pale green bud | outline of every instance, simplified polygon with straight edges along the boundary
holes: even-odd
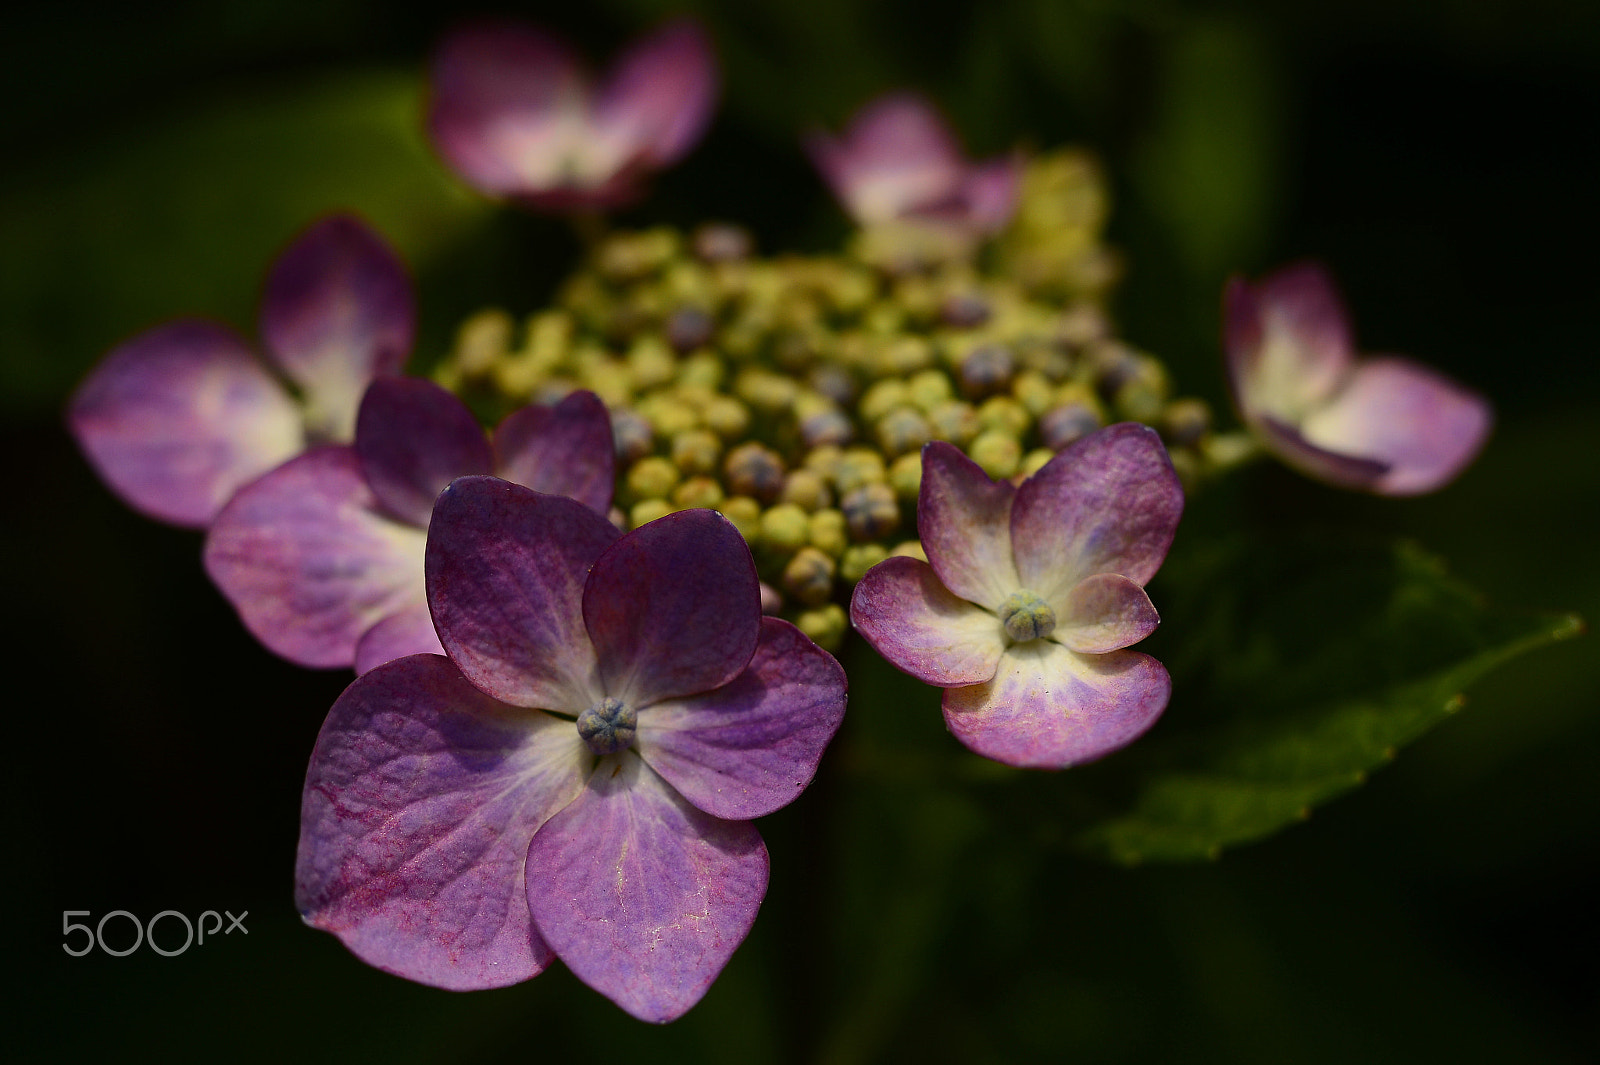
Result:
[[[733,524],[747,543],[754,543],[759,535],[761,508],[757,500],[744,496],[736,496],[724,500],[717,510]]]
[[[671,445],[671,457],[674,464],[683,472],[690,475],[709,474],[716,470],[722,449],[721,440],[709,429],[692,429],[680,432],[673,437]]]
[[[780,456],[765,446],[751,441],[736,448],[729,453],[724,463],[725,482],[734,494],[750,496],[768,503],[777,498],[783,486],[785,470]]]
[[[875,423],[895,408],[907,405],[912,401],[906,383],[893,378],[879,381],[869,387],[862,397],[858,409],[859,416],[867,423]]]
[[[945,440],[964,447],[982,428],[976,410],[969,404],[963,401],[951,401],[940,405],[930,412],[929,419],[934,439]]]
[[[795,504],[805,510],[811,511],[830,506],[832,502],[832,495],[824,478],[812,470],[803,468],[791,471],[787,474],[780,498],[782,502]]]
[[[781,579],[784,590],[800,602],[809,606],[817,606],[827,601],[832,595],[836,567],[833,558],[812,546],[801,546],[784,568]]]
[[[899,499],[913,503],[919,496],[922,470],[921,453],[917,451],[900,456],[891,465],[888,472],[888,481]]]
[[[760,520],[759,539],[763,546],[782,554],[793,553],[809,541],[810,517],[800,506],[784,503],[770,508],[762,514]]]
[[[665,499],[680,480],[680,470],[667,459],[657,456],[648,456],[635,463],[628,471],[625,482],[629,494],[636,500]]]
[[[1013,378],[1011,391],[1014,398],[1036,419],[1054,406],[1057,389],[1045,375],[1036,370],[1024,370]]]
[[[689,477],[672,491],[671,499],[675,506],[680,509],[699,508],[714,508],[723,502],[724,496],[722,486],[713,478],[702,475]]]
[[[997,430],[1016,438],[1026,432],[1032,421],[1027,409],[1014,399],[1008,396],[994,396],[984,402],[977,412],[979,424],[985,430]]]
[[[838,604],[830,603],[817,608],[801,612],[794,621],[798,629],[825,651],[833,651],[837,649],[847,631],[848,623],[844,610]]]
[[[878,441],[885,454],[892,456],[918,450],[932,438],[932,431],[928,422],[914,407],[902,406],[891,411],[878,421],[875,430]]]
[[[1208,404],[1198,398],[1180,398],[1169,404],[1163,413],[1161,420],[1162,431],[1170,443],[1181,447],[1195,444],[1209,431],[1211,423],[1211,412]]]
[[[860,581],[867,571],[888,557],[888,552],[881,544],[873,543],[855,544],[846,549],[840,563],[840,574],[847,582],[854,583]]]
[[[629,520],[630,528],[636,528],[674,512],[673,507],[666,499],[645,499],[635,504],[629,511]]]
[[[907,381],[907,397],[911,403],[924,412],[930,412],[952,399],[953,391],[950,379],[942,370],[930,369],[915,374]]]
[[[865,484],[842,495],[840,507],[845,516],[852,539],[859,541],[877,540],[887,535],[899,524],[899,508],[894,489],[883,482]]]
[[[817,511],[811,515],[809,520],[808,537],[810,544],[830,556],[836,558],[842,555],[848,544],[846,519],[841,510],[826,508]]]
[[[920,540],[909,540],[896,545],[889,553],[889,557],[910,557],[923,562],[928,562],[926,553]]]
[[[750,423],[750,415],[747,407],[740,401],[730,396],[718,395],[711,398],[706,404],[702,413],[706,425],[726,442],[741,438],[747,433]]]
[[[1048,448],[1039,448],[1027,452],[1021,459],[1018,472],[1026,477],[1031,476],[1049,462],[1054,456],[1055,452]]]
[[[884,481],[886,475],[883,456],[877,452],[866,448],[852,448],[843,452],[833,473],[833,480],[836,488],[841,494],[848,493],[864,485]]]
[[[969,457],[995,480],[1010,478],[1016,474],[1022,454],[1021,446],[1016,437],[1002,430],[992,429],[983,432],[974,440],[968,449]]]

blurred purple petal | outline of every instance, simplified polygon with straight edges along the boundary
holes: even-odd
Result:
[[[388,661],[419,653],[445,654],[434,628],[420,581],[417,598],[394,613],[382,618],[362,636],[356,647],[354,667],[357,674],[363,674]]]
[[[700,137],[710,117],[716,97],[716,67],[710,44],[702,30],[693,22],[677,20],[632,46],[617,59],[594,103],[594,123],[608,135],[632,146],[631,155],[653,168],[671,164],[688,151]]]
[[[1120,574],[1100,573],[1086,578],[1070,589],[1062,606],[1053,638],[1073,651],[1098,654],[1125,648],[1145,638],[1159,625],[1159,617],[1147,594],[1140,585]]]
[[[1009,222],[1017,206],[1022,174],[1023,160],[1018,154],[1012,154],[971,166],[961,184],[960,196],[965,208],[964,213],[973,228],[984,234],[998,233]]]
[[[839,139],[819,132],[805,141],[808,152],[839,200],[860,225],[891,221],[948,200],[959,191],[965,168],[957,141],[928,100],[911,93],[893,93],[877,99],[859,110]]]
[[[946,690],[943,702],[946,725],[963,744],[978,754],[1017,767],[1062,768],[1096,759],[1131,742],[1149,728],[1168,703],[1171,679],[1158,661],[1138,652],[1118,651],[1097,655],[1078,654],[1050,640],[1034,640],[1007,648],[992,682]]]
[[[957,596],[994,610],[1007,596],[1020,587],[1011,544],[1012,513],[1016,491],[1009,483],[991,481],[981,468],[952,444],[936,440],[923,448],[922,477],[918,503],[918,529],[927,558],[946,587]]]
[[[180,525],[205,527],[237,488],[302,450],[304,439],[301,415],[287,393],[258,363],[243,340],[223,325],[201,320],[181,320],[146,332],[113,350],[74,393],[67,415],[72,432],[99,475],[127,504],[155,518]]]
[[[361,401],[356,430],[355,446],[365,477],[379,503],[395,517],[426,530],[437,495],[457,476],[491,473],[493,460],[489,444],[475,417],[457,397],[432,382],[419,378],[391,378],[372,382]]]
[[[632,752],[602,759],[581,795],[539,829],[527,853],[527,897],[537,930],[578,978],[636,1017],[653,1023],[674,1020],[698,1002],[750,929],[768,882],[768,851],[751,823],[713,818],[690,805]]]
[[[1388,464],[1379,460],[1335,453],[1311,444],[1297,429],[1270,417],[1260,417],[1253,427],[1273,453],[1282,461],[1309,476],[1335,486],[1372,491],[1389,470]]]
[[[1347,316],[1329,275],[1316,263],[1304,263],[1288,267],[1253,285],[1238,277],[1229,280],[1224,297],[1225,348],[1232,389],[1248,420],[1255,412],[1293,421],[1326,399],[1339,387],[1354,359],[1354,345]]]
[[[440,640],[453,661],[476,687],[509,704],[577,713],[601,698],[593,648],[584,630],[583,585],[595,561],[620,534],[607,520],[572,499],[547,495],[492,477],[466,477],[453,482],[440,496],[432,516],[426,554],[426,592]]]
[[[368,383],[376,377],[399,373],[412,347],[415,327],[415,307],[409,275],[391,248],[373,231],[352,215],[335,215],[310,227],[276,260],[266,282],[260,324],[267,352],[305,392],[307,425],[325,440],[345,442],[353,436],[357,409]]]
[[[1371,488],[1384,495],[1409,495],[1433,491],[1453,479],[1476,455],[1486,439],[1492,422],[1492,409],[1482,397],[1438,373],[1404,358],[1384,357],[1362,362],[1333,401],[1307,417],[1301,428],[1306,440],[1329,451],[1364,456],[1384,462],[1389,467]]]
[[[541,823],[579,793],[589,757],[570,722],[502,705],[474,689],[447,659],[419,655],[386,664],[356,680],[332,707],[311,758],[303,798],[295,903],[308,923],[337,935],[363,961],[409,979],[455,991],[504,986],[527,979],[548,966],[552,952],[532,927],[523,870],[529,842]]]
[[[709,692],[651,706],[638,715],[638,751],[645,761],[699,809],[718,817],[744,821],[770,813],[792,801],[814,776],[824,749],[838,729],[845,711],[846,675],[837,662],[786,621],[764,617],[757,649],[746,670],[726,685]]]
[[[603,403],[591,392],[577,390],[553,407],[527,406],[507,416],[496,429],[493,439],[497,475],[541,492],[572,497],[602,515],[608,511],[613,493],[615,460],[610,419]]]
[[[217,517],[207,536],[204,551],[205,570],[237,610],[245,626],[269,649],[299,664],[312,667],[351,666],[359,640],[374,623],[421,600],[424,531],[392,521],[379,513],[352,447],[328,446],[303,454],[242,488]]]
[[[1021,588],[1029,589],[1050,603],[1059,604],[1079,581],[1095,573],[1117,573],[1143,586],[1157,572],[1172,542],[1184,503],[1182,489],[1157,431],[1136,423],[1120,423],[1086,436],[1063,450],[1019,487],[1011,516],[1011,536]]]
[[[744,540],[728,520],[712,510],[696,509],[673,513],[643,526],[613,544],[595,563],[583,593],[583,617],[598,657],[605,692],[641,710],[657,701],[705,692],[725,684],[743,671],[754,654],[760,630],[760,596],[754,564]]]
[[[903,671],[927,683],[943,687],[975,684],[992,678],[1007,641],[999,619],[994,614],[950,593],[929,564],[899,555],[874,566],[857,585],[849,608],[852,624],[884,658]]]

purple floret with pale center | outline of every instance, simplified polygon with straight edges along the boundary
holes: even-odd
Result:
[[[845,676],[836,662],[787,622],[762,616],[754,564],[735,527],[710,510],[680,511],[623,536],[601,516],[569,499],[537,493],[495,478],[476,476],[454,481],[436,504],[427,545],[427,593],[447,657],[419,655],[390,662],[357,679],[332,708],[307,771],[296,901],[309,923],[337,934],[363,960],[410,979],[448,988],[492,987],[528,978],[559,956],[576,975],[639,1019],[671,1021],[697,1003],[750,928],[768,881],[767,851],[750,820],[787,804],[809,783],[845,709]]]
[[[1492,423],[1492,410],[1484,398],[1433,370],[1398,356],[1357,358],[1347,314],[1327,273],[1314,263],[1287,267],[1257,283],[1232,278],[1224,295],[1225,350],[1232,394],[1243,419],[1278,457],[1301,472],[1337,486],[1399,496],[1432,492],[1455,478],[1481,449]]]
[[[423,562],[427,527],[437,495],[457,476],[494,472],[540,491],[571,496],[602,515],[610,505],[613,465],[609,420],[603,405],[592,393],[576,392],[552,408],[528,407],[505,418],[490,441],[466,407],[446,390],[419,378],[391,378],[373,382],[361,404],[354,445],[321,447],[280,466],[242,488],[214,522],[207,536],[203,558],[208,574],[235,607],[246,627],[272,651],[308,667],[354,667],[359,674],[406,654],[442,651],[426,601]]]
[[[851,599],[851,622],[888,661],[916,678],[946,689],[942,704],[947,725],[962,743],[981,755],[1015,766],[1060,768],[1096,759],[1134,740],[1152,725],[1168,703],[1171,681],[1159,661],[1127,648],[1151,633],[1160,619],[1143,588],[1164,560],[1183,508],[1183,493],[1157,433],[1145,426],[1126,422],[1100,430],[1070,445],[1018,487],[992,480],[956,447],[939,441],[925,446],[917,520],[928,562],[892,557],[866,573]]]

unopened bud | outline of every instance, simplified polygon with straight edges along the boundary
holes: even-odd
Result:
[[[1022,477],[1030,477],[1054,458],[1055,452],[1047,448],[1037,448],[1026,453],[1020,461],[1018,472]]]
[[[679,353],[686,353],[709,343],[715,328],[715,322],[711,315],[700,307],[688,306],[674,310],[667,320],[665,330],[667,343]]]
[[[1002,430],[990,429],[980,434],[972,443],[968,450],[969,457],[995,480],[1010,478],[1016,474],[1022,454],[1020,443],[1016,438]]]
[[[920,540],[909,540],[896,545],[889,553],[889,557],[910,557],[923,562],[928,562],[926,553]]]
[[[986,430],[997,430],[1019,438],[1028,428],[1032,420],[1026,408],[1010,396],[994,396],[989,399],[979,408],[977,413],[979,424]]]
[[[629,523],[631,528],[636,528],[674,512],[672,505],[664,499],[647,499],[635,504],[629,511]]]
[[[862,543],[847,548],[840,563],[840,575],[847,581],[852,583],[860,581],[867,571],[888,557],[888,551],[879,543]]]
[[[854,438],[854,426],[848,416],[838,409],[824,409],[803,416],[799,422],[799,430],[803,441],[808,448],[815,448],[825,445],[844,445]]]
[[[847,526],[844,514],[839,509],[825,508],[812,514],[809,519],[808,538],[812,546],[835,558],[841,556],[848,545]]]
[[[1069,403],[1047,412],[1039,421],[1040,436],[1045,447],[1053,451],[1058,451],[1084,436],[1100,428],[1100,419],[1094,411],[1079,403]]]
[[[974,400],[1001,392],[1010,381],[1015,367],[1014,357],[1010,349],[1002,345],[990,343],[974,348],[961,361],[958,372],[963,393]]]
[[[833,479],[836,489],[843,495],[867,484],[883,482],[886,476],[883,456],[875,451],[864,448],[851,448],[843,453],[833,471]]]
[[[1053,407],[1057,388],[1041,373],[1034,370],[1025,370],[1015,376],[1012,382],[1012,395],[1035,419]]]
[[[984,324],[989,320],[991,313],[989,303],[979,294],[972,291],[949,295],[941,305],[940,314],[941,319],[945,324],[955,328],[966,329],[975,328]]]
[[[510,314],[498,308],[491,308],[477,312],[465,320],[458,329],[451,359],[465,376],[476,377],[488,372],[494,363],[506,355],[510,350],[515,324]]]
[[[754,499],[744,496],[736,496],[724,500],[717,510],[733,524],[747,543],[753,543],[758,538],[761,513],[760,504]]]
[[[848,624],[843,608],[836,604],[830,603],[817,608],[801,612],[794,621],[798,629],[825,651],[836,651],[847,630]]]
[[[690,429],[677,434],[672,438],[671,451],[672,462],[684,473],[692,475],[711,474],[716,470],[722,449],[721,442],[715,433],[706,429]]]
[[[766,503],[776,499],[783,486],[785,472],[781,458],[770,449],[758,443],[750,442],[736,448],[729,453],[724,463],[724,474],[727,485],[734,494],[751,496]]]
[[[982,429],[976,410],[969,404],[963,401],[952,401],[940,405],[930,412],[929,419],[934,439],[945,440],[964,447]]]
[[[784,503],[770,508],[761,515],[759,533],[759,539],[762,545],[779,554],[788,554],[797,550],[808,542],[810,529],[809,514],[797,505]]]
[[[914,503],[919,496],[922,468],[921,455],[919,451],[902,455],[891,464],[888,473],[888,481],[898,498],[904,501]]]
[[[875,423],[892,410],[910,403],[911,399],[906,383],[893,378],[876,382],[863,395],[857,411],[865,423]]]
[[[827,601],[832,595],[836,567],[833,558],[813,547],[802,546],[785,567],[781,579],[784,590],[796,599],[809,606],[817,606]]]
[[[1208,404],[1198,398],[1182,398],[1171,402],[1163,413],[1162,420],[1163,431],[1169,442],[1177,446],[1189,446],[1199,441],[1211,427],[1211,413]]]
[[[924,413],[929,412],[952,399],[953,393],[950,379],[942,370],[931,369],[922,371],[912,376],[907,383],[907,393],[909,401]]]
[[[837,365],[828,363],[813,367],[807,377],[808,383],[813,390],[832,399],[836,404],[847,405],[856,397],[856,382],[848,371]]]
[[[814,471],[804,468],[791,471],[787,474],[780,498],[782,502],[794,504],[809,512],[831,505],[832,495],[824,478]]]
[[[749,409],[741,402],[733,397],[718,395],[708,401],[702,413],[706,425],[726,442],[743,437],[748,430],[750,422]]]
[[[721,485],[711,477],[701,475],[691,477],[680,484],[672,491],[671,500],[678,509],[700,508],[714,508],[722,503],[724,495]]]
[[[635,500],[656,499],[665,499],[680,480],[680,470],[667,459],[657,456],[648,456],[635,463],[628,471],[625,481],[629,493]]]
[[[894,489],[883,483],[869,483],[852,490],[842,497],[840,507],[844,514],[852,539],[859,541],[876,540],[885,536],[899,524],[899,509]]]
[[[741,227],[726,223],[707,223],[696,230],[693,239],[694,253],[703,261],[715,263],[736,261],[748,258],[754,246],[750,233]]]
[[[891,411],[876,423],[876,435],[880,445],[886,455],[892,456],[917,451],[931,439],[932,431],[928,422],[914,407],[902,406]]]
[[[649,422],[635,411],[624,409],[613,409],[610,416],[615,454],[620,464],[629,465],[648,454],[653,448],[653,431]]]

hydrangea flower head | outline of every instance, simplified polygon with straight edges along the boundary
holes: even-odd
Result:
[[[575,392],[553,408],[528,406],[506,417],[489,441],[470,411],[448,391],[420,378],[390,378],[372,383],[362,401],[353,446],[324,446],[302,454],[242,488],[217,517],[207,535],[203,559],[208,574],[235,607],[246,627],[269,649],[301,665],[321,668],[354,666],[358,673],[405,654],[441,651],[428,610],[424,581],[424,548],[432,505],[444,487],[459,475],[492,473],[541,491],[573,497],[601,515],[609,508],[613,484],[613,457],[609,416],[593,393]]]
[[[1493,420],[1487,400],[1433,370],[1396,355],[1357,358],[1347,314],[1330,279],[1320,265],[1302,264],[1284,269],[1255,284],[1236,277],[1229,282],[1224,299],[1225,348],[1231,387],[1242,417],[1276,455],[1301,472],[1334,485],[1396,496],[1419,494],[1440,488],[1460,473],[1482,447]]]
[[[702,135],[717,95],[715,64],[706,35],[692,22],[672,22],[621,55],[601,83],[593,82],[570,47],[530,25],[514,23],[483,24],[460,30],[445,41],[433,65],[429,130],[437,149],[452,167],[479,190],[548,210],[603,209],[627,203],[638,195],[643,177],[682,158]]]
[[[311,226],[275,261],[268,276],[260,313],[265,367],[242,337],[221,323],[200,319],[178,320],[143,333],[113,350],[75,392],[68,410],[69,427],[102,479],[136,510],[177,525],[205,527],[240,486],[315,443],[350,440],[363,391],[373,378],[399,373],[412,345],[416,317],[410,279],[397,257],[378,236],[351,215],[336,215]],[[274,371],[291,381],[302,398],[295,399]]]
[[[1157,660],[1127,648],[1152,632],[1160,620],[1144,589],[1166,555],[1182,510],[1183,493],[1157,432],[1140,424],[1124,423],[1104,428],[1070,445],[1019,486],[993,480],[950,443],[934,442],[925,446],[917,519],[928,561],[893,556],[868,572],[851,598],[851,622],[888,661],[918,679],[942,688],[946,724],[962,743],[981,755],[1015,766],[1059,768],[1091,760],[1129,743],[1150,727],[1168,703],[1171,679]]]
[[[305,787],[297,878],[297,902],[308,923],[337,934],[362,960],[414,980],[455,990],[501,986],[530,978],[559,956],[577,976],[641,1020],[671,1021],[698,1001],[751,926],[768,881],[768,853],[750,819],[784,806],[807,785],[844,712],[845,676],[836,662],[783,620],[761,617],[755,568],[743,540],[727,520],[708,510],[680,511],[624,535],[583,505],[483,476],[453,481],[435,507],[427,550],[427,593],[447,657],[417,655],[390,662],[358,678],[333,707],[314,750]]]

